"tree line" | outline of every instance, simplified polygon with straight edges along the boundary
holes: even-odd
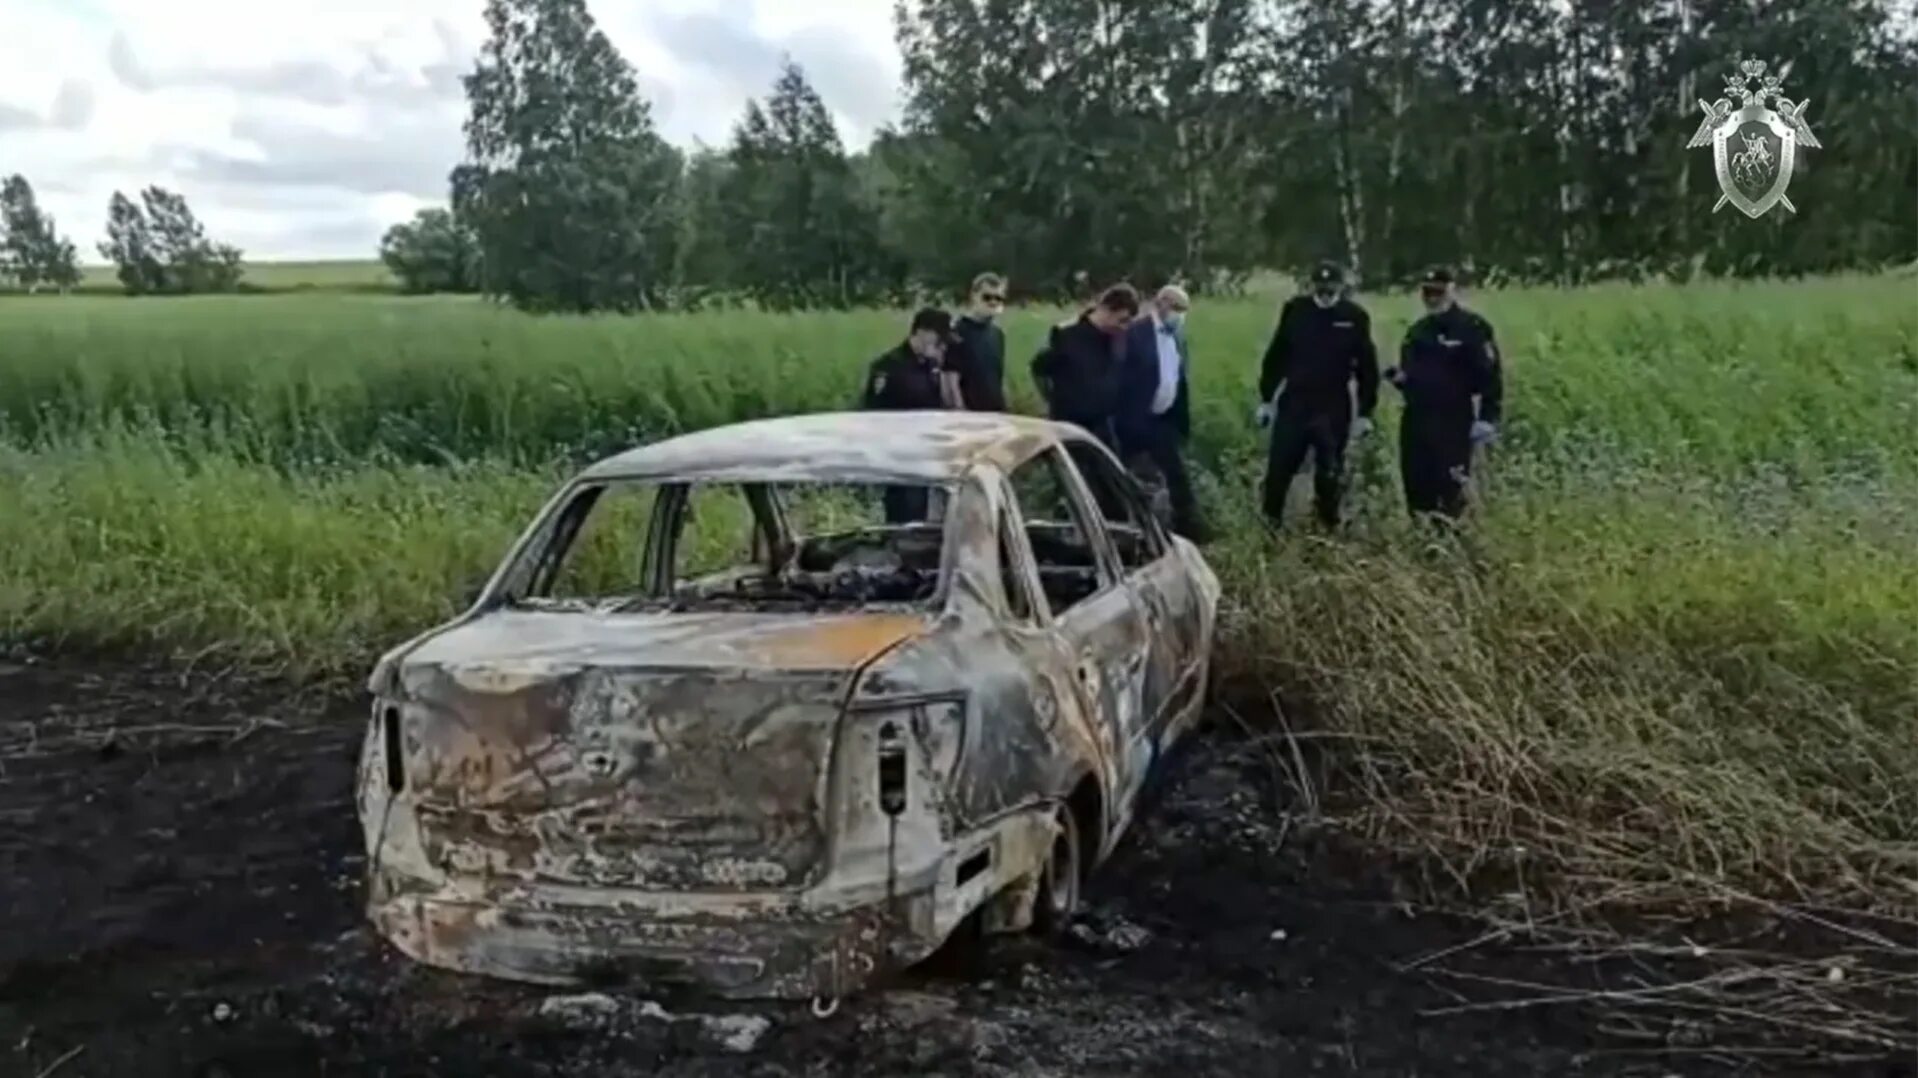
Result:
[[[97,249],[113,266],[124,291],[130,295],[223,292],[237,290],[242,278],[242,251],[210,239],[182,195],[154,185],[141,191],[138,203],[116,191],[110,199],[106,239]],[[40,208],[34,190],[26,177],[16,174],[0,183],[0,281],[32,293],[47,287],[64,293],[82,281],[75,245],[59,233],[54,218]]]
[[[903,0],[895,11],[906,111],[863,152],[849,153],[804,72],[789,62],[764,100],[749,104],[726,147],[681,153],[658,136],[632,69],[597,28],[583,0],[487,0],[488,42],[466,84],[468,159],[452,174],[450,204],[388,234],[384,257],[413,287],[479,290],[532,310],[649,310],[738,298],[776,309],[889,302],[952,289],[983,268],[1008,273],[1018,294],[1056,299],[1117,278],[1230,291],[1256,272],[1335,257],[1370,288],[1404,283],[1429,263],[1452,262],[1480,281],[1576,283],[1606,278],[1685,279],[1697,275],[1789,275],[1881,266],[1918,259],[1918,144],[1911,136],[1918,56],[1910,24],[1884,0],[1650,0],[1637,4],[1569,4],[1554,0],[1154,0]],[[1710,150],[1686,148],[1709,100],[1742,57],[1768,58],[1806,112],[1823,148],[1799,154],[1790,193],[1797,208],[1758,220],[1711,209],[1718,189]]]

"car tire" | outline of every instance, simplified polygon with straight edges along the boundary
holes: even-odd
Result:
[[[1040,871],[1040,882],[1033,915],[1034,931],[1048,939],[1062,937],[1077,913],[1083,876],[1081,838],[1077,821],[1069,805],[1061,804],[1056,808],[1054,820],[1060,829]]]

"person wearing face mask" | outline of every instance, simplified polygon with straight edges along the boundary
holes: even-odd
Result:
[[[863,410],[925,410],[952,407],[943,361],[952,332],[951,317],[944,311],[928,307],[914,314],[906,340],[871,362],[860,403]],[[887,523],[902,524],[926,519],[929,504],[925,489],[913,487],[887,487],[884,498]]]
[[[1008,410],[1003,383],[1005,336],[996,321],[1003,312],[1007,297],[1007,281],[996,273],[982,273],[972,283],[967,311],[955,321],[955,343],[948,350],[944,366],[957,378],[959,399],[968,411],[1004,413]]]
[[[1118,439],[1126,455],[1146,456],[1164,478],[1170,503],[1172,530],[1196,542],[1204,542],[1205,532],[1182,456],[1182,445],[1189,436],[1188,345],[1183,325],[1192,303],[1186,290],[1169,284],[1155,295],[1149,318],[1134,321],[1126,333],[1126,370],[1119,411]]]
[[[1345,453],[1349,438],[1364,438],[1371,433],[1380,377],[1368,312],[1345,294],[1344,273],[1336,263],[1322,262],[1313,270],[1310,292],[1292,297],[1282,307],[1278,325],[1263,358],[1256,421],[1260,427],[1272,427],[1263,486],[1263,510],[1272,527],[1281,527],[1291,483],[1310,449],[1314,462],[1314,501],[1317,517],[1327,529],[1338,526],[1344,489]],[[1356,418],[1353,391],[1356,385]]]
[[[1125,365],[1126,330],[1139,311],[1139,294],[1129,285],[1121,284],[1110,287],[1078,319],[1053,327],[1046,346],[1035,356],[1030,369],[1034,380],[1047,404],[1050,419],[1079,425],[1116,452],[1118,447],[1115,425],[1122,371]]]
[[[1401,472],[1408,509],[1416,516],[1432,514],[1456,520],[1463,512],[1474,447],[1495,441],[1502,414],[1503,390],[1502,362],[1489,321],[1458,304],[1455,277],[1449,269],[1437,266],[1423,277],[1419,291],[1427,313],[1409,328],[1400,349],[1400,363],[1386,372],[1386,378],[1405,399],[1400,431]]]

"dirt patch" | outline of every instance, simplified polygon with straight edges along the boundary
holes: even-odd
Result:
[[[819,1021],[804,1008],[537,990],[441,974],[404,961],[371,937],[358,918],[361,860],[350,789],[365,714],[361,703],[264,682],[147,668],[11,663],[0,668],[0,1071],[8,1074],[198,1076],[483,1073],[494,1075],[832,1075],[1385,1074],[1458,1075],[1787,1073],[1911,1075],[1903,1048],[1732,1022],[1682,1007],[1630,1008],[1630,994],[1707,975],[1718,952],[1663,946],[1631,954],[1487,939],[1483,923],[1419,913],[1394,893],[1391,876],[1348,849],[1288,827],[1258,757],[1214,736],[1178,762],[1089,896],[1091,908],[1067,947],[1004,942],[971,970],[916,973]],[[1861,946],[1854,935],[1815,940],[1798,933],[1793,953],[1816,956]],[[1853,961],[1842,976],[1876,975]],[[1544,988],[1569,997],[1546,1005]]]

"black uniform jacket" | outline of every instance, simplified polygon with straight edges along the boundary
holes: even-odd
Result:
[[[1483,317],[1457,306],[1423,317],[1409,328],[1400,351],[1399,384],[1405,399],[1405,420],[1457,429],[1468,428],[1475,419],[1497,424],[1502,412],[1503,381],[1502,366],[1492,328]]]
[[[873,361],[870,367],[862,398],[862,408],[869,410],[915,410],[938,409],[945,407],[940,387],[940,368],[925,361],[912,351],[909,345],[903,343]]]
[[[1279,323],[1264,356],[1260,385],[1261,401],[1269,401],[1282,385],[1285,392],[1279,403],[1282,410],[1349,414],[1351,407],[1350,387],[1356,379],[1358,392],[1357,414],[1370,418],[1377,404],[1380,375],[1368,312],[1344,297],[1329,307],[1322,308],[1307,294],[1290,298],[1282,308]]]

